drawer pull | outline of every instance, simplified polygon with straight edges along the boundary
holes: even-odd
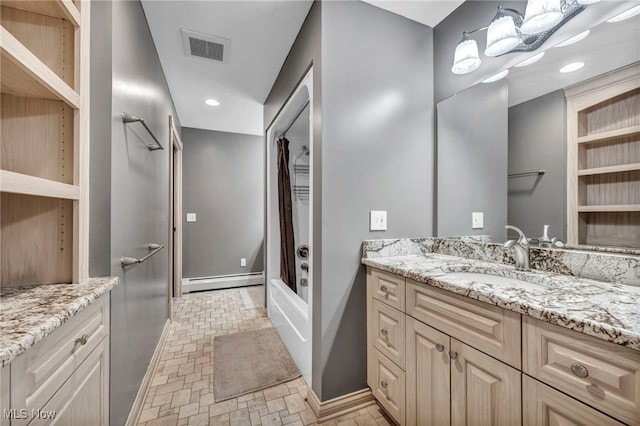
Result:
[[[383,381],[380,382],[380,384],[381,388],[386,389],[387,387],[387,382],[383,380]]]
[[[76,339],[76,343],[81,343],[79,344],[84,345],[86,344],[88,340],[88,336],[87,334],[83,334],[80,338]]]
[[[571,365],[571,370],[575,376],[579,377],[580,378],[587,378],[589,375],[588,369],[583,365],[581,364],[575,363]]]
[[[438,343],[437,345],[436,343],[436,350],[439,352],[443,352],[444,350],[444,345]]]
[[[381,333],[382,336],[387,337],[388,333],[389,332],[385,329],[381,329],[380,333]]]
[[[450,349],[449,354],[449,355],[452,360],[456,360],[458,357],[458,353],[455,351],[451,351]]]
[[[380,292],[381,291],[385,293],[388,293],[388,287],[386,285],[382,285],[380,288]]]

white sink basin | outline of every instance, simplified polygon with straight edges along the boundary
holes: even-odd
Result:
[[[540,284],[535,283],[513,278],[488,274],[472,272],[452,272],[444,275],[443,278],[448,279],[458,279],[506,287],[513,287],[529,289],[538,288],[536,289],[542,288]]]

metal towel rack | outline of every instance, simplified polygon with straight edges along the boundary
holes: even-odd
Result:
[[[143,118],[138,117],[129,113],[123,112],[122,115],[122,119],[123,123],[127,124],[136,122],[140,122],[150,135],[153,139],[157,145],[146,145],[150,151],[159,150],[163,150],[164,148],[146,124]]]
[[[547,172],[546,171],[542,169],[536,171],[519,173],[511,174],[508,175],[508,178],[515,178],[529,176],[540,176],[545,174]]]
[[[121,263],[122,269],[130,265],[142,263],[165,247],[161,244],[148,243],[147,246],[148,250],[151,252],[142,258],[121,257]]]

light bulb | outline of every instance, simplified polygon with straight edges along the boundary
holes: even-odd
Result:
[[[529,34],[536,34],[545,31],[554,27],[562,21],[563,15],[560,5],[560,0],[529,0],[526,8],[524,21],[520,29],[522,33]]]

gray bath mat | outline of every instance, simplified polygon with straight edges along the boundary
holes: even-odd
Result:
[[[301,375],[299,371],[274,328],[270,327],[265,329],[219,336],[214,337],[213,374],[214,397],[216,402],[224,401],[295,379]]]

